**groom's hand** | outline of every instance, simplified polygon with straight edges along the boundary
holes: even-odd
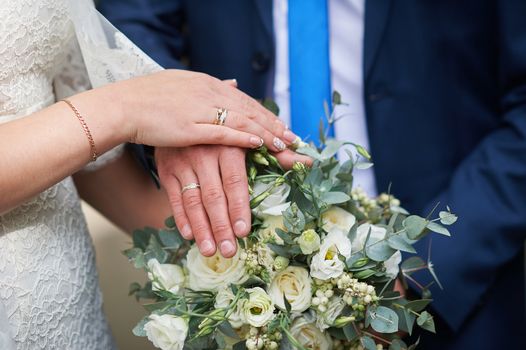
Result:
[[[218,248],[224,257],[232,257],[237,249],[235,237],[244,237],[250,232],[251,222],[251,214],[249,202],[248,184],[245,167],[245,150],[233,147],[221,146],[200,145],[186,148],[156,148],[155,156],[161,183],[166,190],[171,204],[175,220],[178,228],[185,239],[195,239],[202,254],[206,256],[212,256]],[[182,187],[192,183],[198,183],[200,188],[186,190],[182,193]]]
[[[160,180],[168,195],[177,226],[184,238],[189,239],[195,239],[202,254],[206,256],[212,256],[218,247],[223,256],[230,257],[234,255],[237,249],[235,236],[244,237],[250,232],[251,224],[251,213],[249,203],[248,183],[245,164],[245,151],[236,147],[203,145],[184,148],[157,148],[155,154]],[[288,150],[275,154],[283,168],[291,168],[296,161],[311,165],[311,159]],[[191,183],[200,183],[200,189],[190,189],[181,194],[181,189]]]

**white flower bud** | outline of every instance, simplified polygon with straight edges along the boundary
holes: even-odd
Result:
[[[325,296],[323,296],[322,298],[321,296],[320,303],[325,305],[326,304],[329,302],[328,298]]]
[[[312,305],[316,306],[320,305],[320,298],[316,297],[315,296],[312,300]]]
[[[372,299],[371,295],[367,294],[364,298],[364,302],[367,304],[369,304],[372,300]]]
[[[331,298],[334,294],[333,290],[332,289],[328,289],[330,290],[325,291],[325,295],[327,298]]]

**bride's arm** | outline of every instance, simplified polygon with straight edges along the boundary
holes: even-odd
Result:
[[[156,74],[113,84],[76,95],[70,99],[84,118],[90,130],[99,153],[104,152],[123,142],[133,142],[157,146],[185,146],[197,144],[223,144],[251,148],[260,146],[262,139],[271,150],[279,150],[285,144],[277,138],[282,138],[285,130],[284,125],[255,101],[228,84],[203,74],[181,71],[165,71]],[[0,215],[8,211],[85,166],[91,158],[90,146],[79,121],[68,105],[61,102],[25,118],[0,125]],[[218,106],[227,108],[230,112],[224,126],[212,125]]]
[[[83,199],[114,223],[127,232],[147,226],[156,227],[164,227],[164,221],[171,213],[170,205],[164,190],[158,190],[147,173],[138,165],[129,152],[125,152],[125,154],[116,160],[95,171],[82,171],[74,175],[74,180],[80,195]]]
[[[66,103],[60,102],[25,118],[0,125],[0,214],[4,213],[60,181],[83,167],[90,161],[91,155],[90,145],[79,121]],[[107,91],[100,93],[90,91],[71,98],[72,101],[82,113],[95,141],[98,152],[102,153],[127,140],[130,132],[124,125],[119,109],[119,105],[113,95]],[[101,105],[107,110],[102,112]]]

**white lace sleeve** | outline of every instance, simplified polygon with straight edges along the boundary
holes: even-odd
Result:
[[[67,45],[67,49],[64,58],[64,62],[60,66],[60,70],[56,75],[54,79],[54,87],[56,99],[59,100],[87,90],[91,89],[91,84],[76,36],[73,36]],[[124,145],[120,145],[105,153],[98,158],[96,162],[92,162],[85,166],[84,171],[93,171],[97,170],[119,158],[124,153]]]

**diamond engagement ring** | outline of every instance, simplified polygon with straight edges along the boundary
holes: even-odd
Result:
[[[200,187],[201,186],[197,183],[189,183],[182,188],[181,193],[182,194],[189,190],[194,189],[199,189]]]
[[[228,110],[224,108],[218,108],[216,114],[216,118],[214,122],[215,125],[219,125],[221,126],[225,124],[226,119],[228,115]]]

